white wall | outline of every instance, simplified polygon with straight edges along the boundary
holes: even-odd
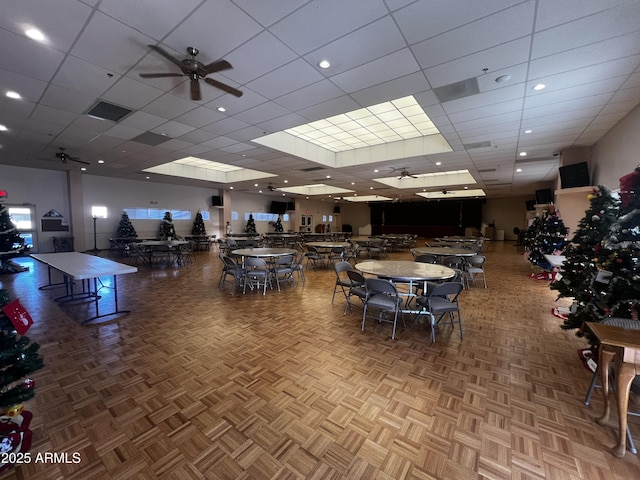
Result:
[[[40,226],[40,220],[49,210],[53,209],[62,214],[65,222],[71,225],[67,178],[66,172],[60,171],[25,168],[12,166],[0,165],[0,188],[7,190],[9,195],[4,204],[34,204],[37,224],[35,228],[33,253],[53,251],[52,236],[71,236],[72,232],[42,232]]]
[[[483,207],[482,218],[485,223],[495,222],[495,230],[504,230],[504,238],[509,241],[516,240],[517,236],[513,232],[514,227],[525,229],[527,228],[526,219],[526,201],[533,199],[533,195],[528,196],[522,196],[506,198],[488,199],[486,203]]]
[[[640,164],[640,106],[638,106],[609,131],[603,137],[592,149],[591,175],[593,185],[603,185],[612,190],[619,190],[619,178],[633,171]]]

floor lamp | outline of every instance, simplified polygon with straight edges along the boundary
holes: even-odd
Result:
[[[92,252],[96,253],[100,250],[97,247],[97,218],[107,218],[107,208],[104,206],[92,206],[92,211],[91,211],[93,222],[93,232],[94,246]]]

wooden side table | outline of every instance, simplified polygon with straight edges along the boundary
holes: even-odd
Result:
[[[604,425],[608,422],[610,413],[609,392],[609,381],[611,362],[614,362],[618,413],[619,417],[618,443],[611,451],[618,459],[624,456],[626,449],[626,437],[628,404],[631,384],[636,375],[640,374],[640,330],[632,330],[609,325],[605,325],[595,322],[590,322],[586,325],[600,341],[599,358],[599,365],[604,403],[604,411],[602,416],[596,420],[600,425]]]

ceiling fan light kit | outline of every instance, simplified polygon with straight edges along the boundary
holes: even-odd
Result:
[[[200,80],[204,80],[208,84],[216,88],[220,89],[237,97],[241,97],[243,92],[219,81],[209,78],[204,78],[209,74],[233,68],[231,64],[225,60],[216,61],[206,65],[196,60],[199,50],[194,47],[187,47],[187,52],[191,57],[180,60],[169,53],[161,47],[154,45],[149,45],[149,47],[180,68],[183,73],[142,73],[138,75],[143,78],[153,78],[176,77],[187,76],[190,80],[190,95],[192,100],[196,101],[201,100]]]

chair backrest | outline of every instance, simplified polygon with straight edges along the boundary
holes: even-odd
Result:
[[[340,261],[336,263],[335,262],[334,267],[337,276],[342,272],[344,272],[349,270],[353,270],[355,268],[347,261]]]
[[[416,262],[434,264],[438,263],[437,262],[437,257],[433,255],[427,254],[420,254],[422,255],[418,255],[415,259]]]
[[[266,270],[268,267],[266,261],[261,258],[253,257],[247,257],[244,262],[247,269],[262,269]]]
[[[221,254],[220,257],[224,264],[224,267],[233,268],[237,268],[238,266],[234,259],[230,257],[225,254]]]
[[[293,255],[284,255],[279,257],[278,257],[276,261],[276,264],[278,267],[289,266],[293,263],[295,259]]]
[[[464,285],[460,282],[454,281],[456,282],[446,282],[435,285],[431,291],[430,290],[429,296],[446,297],[450,299],[453,302],[457,301],[457,297],[464,288]]]
[[[463,266],[464,264],[464,260],[462,257],[452,256],[448,256],[443,259],[442,264],[446,266],[451,267],[459,268]]]
[[[364,285],[366,281],[366,279],[361,273],[356,270],[352,269],[353,270],[346,270],[346,273],[350,281],[355,285]]]
[[[473,267],[478,268],[483,268],[483,266],[486,260],[486,257],[482,255],[474,255],[468,259],[468,263]]]
[[[365,286],[370,296],[380,293],[383,293],[395,296],[399,295],[394,284],[387,280],[380,279],[376,278],[365,278]]]

